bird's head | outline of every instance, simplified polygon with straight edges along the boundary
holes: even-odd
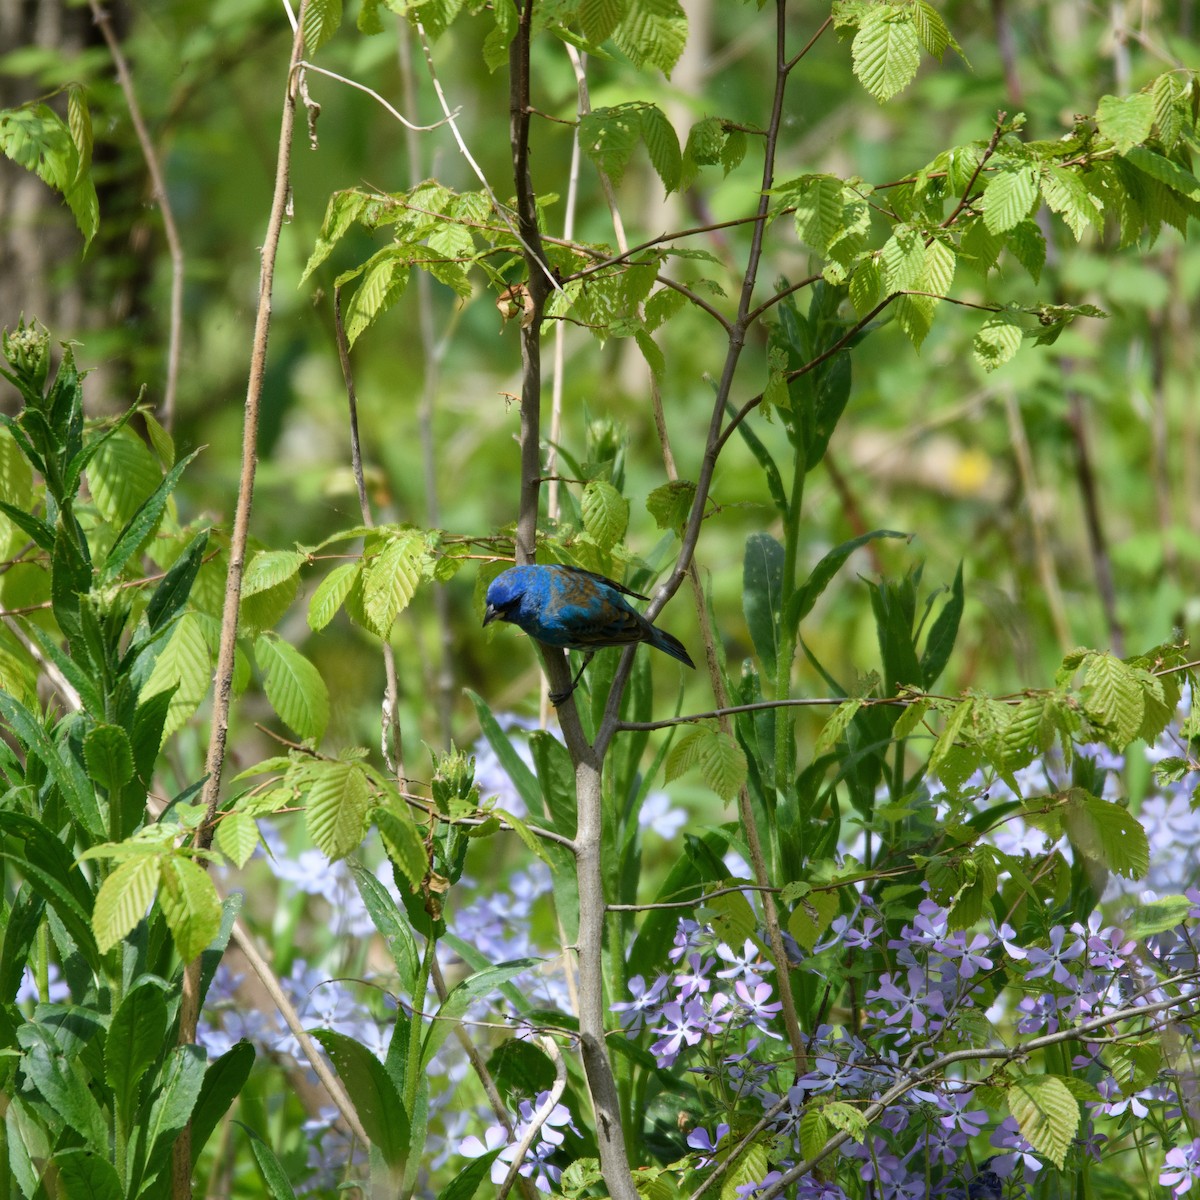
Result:
[[[525,593],[528,581],[525,577],[526,568],[514,567],[503,572],[492,581],[486,593],[486,607],[483,622],[484,627],[495,620],[511,620]]]

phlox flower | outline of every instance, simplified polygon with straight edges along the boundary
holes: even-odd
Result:
[[[1188,1192],[1195,1181],[1200,1180],[1200,1138],[1196,1138],[1188,1145],[1173,1148],[1167,1152],[1165,1161],[1159,1176],[1159,1185],[1171,1188],[1174,1196],[1181,1196]]]
[[[640,1032],[645,1018],[654,1016],[667,984],[667,976],[659,976],[648,989],[641,974],[627,981],[632,1000],[613,1003],[610,1007],[611,1011],[618,1013],[622,1027],[632,1036]]]
[[[1034,965],[1025,975],[1025,980],[1031,980],[1051,974],[1055,982],[1065,986],[1073,976],[1065,964],[1081,956],[1086,948],[1083,940],[1077,937],[1064,947],[1064,943],[1067,933],[1065,927],[1056,925],[1050,930],[1049,937],[1050,948],[1046,950],[1036,947],[1030,947],[1026,952],[1028,961]]]

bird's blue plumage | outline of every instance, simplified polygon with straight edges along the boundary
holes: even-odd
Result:
[[[562,565],[528,565],[513,567],[501,573],[488,587],[484,625],[495,619],[511,622],[535,639],[547,645],[586,652],[644,641],[691,667],[695,666],[681,642],[653,625],[627,602],[626,596],[647,599],[611,580],[580,568]]]

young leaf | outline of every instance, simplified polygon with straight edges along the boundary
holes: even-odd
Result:
[[[334,861],[345,857],[360,845],[366,828],[366,817],[370,802],[370,794],[363,768],[356,763],[321,761],[311,766],[306,804],[306,828],[315,845]]]
[[[869,93],[881,103],[889,99],[907,87],[917,73],[920,61],[920,40],[908,5],[883,4],[863,10],[859,31],[852,42],[852,60],[854,73]]]
[[[984,190],[983,199],[984,220],[989,231],[995,234],[1002,233],[1012,228],[1029,215],[1038,197],[1038,191],[1034,173],[1031,167],[1010,161],[1002,161]]]
[[[629,503],[612,484],[602,480],[592,480],[587,483],[582,494],[581,509],[585,529],[602,549],[610,550],[620,542],[626,531],[629,515]]]
[[[423,536],[409,529],[389,537],[381,551],[365,564],[363,579],[363,606],[370,628],[380,637],[387,637],[397,615],[407,607],[420,583],[422,570],[428,557]]]
[[[641,109],[641,134],[649,155],[651,163],[668,193],[678,189],[681,181],[682,159],[678,136],[667,117],[656,104],[644,104]]]
[[[99,889],[92,918],[92,924],[97,946],[103,954],[133,930],[146,914],[159,883],[161,865],[159,857],[153,854],[139,854],[118,865],[106,879]]]
[[[1022,1135],[1037,1151],[1045,1156],[1061,1170],[1079,1124],[1079,1104],[1060,1078],[1048,1075],[1024,1076],[1014,1081],[1007,1090],[1008,1105]]]
[[[812,609],[816,602],[845,562],[855,550],[873,540],[881,538],[900,538],[907,539],[910,535],[890,530],[876,530],[845,542],[824,555],[810,573],[803,585],[793,595],[788,603],[785,619],[789,633],[794,633],[800,622]]]
[[[613,31],[613,40],[637,67],[653,66],[669,77],[685,46],[687,35],[687,18],[678,0],[631,0],[623,18]]]
[[[177,854],[169,856],[162,864],[158,898],[177,950],[184,962],[191,962],[212,942],[220,930],[222,915],[221,903],[210,875],[192,860]]]
[[[255,641],[255,658],[264,678],[264,690],[276,714],[301,738],[320,740],[328,723],[330,708],[328,690],[317,668],[287,641],[274,635],[262,635]]]
[[[973,351],[976,362],[987,372],[997,369],[1012,358],[1019,348],[1023,335],[1022,327],[1011,313],[1003,312],[992,315],[986,319],[973,341]]]
[[[1155,105],[1153,95],[1144,92],[1125,97],[1106,95],[1101,97],[1096,112],[1096,122],[1101,133],[1113,142],[1118,152],[1123,154],[1149,137],[1155,118]]]
[[[351,562],[338,565],[323,579],[314,592],[310,601],[307,620],[310,628],[316,633],[325,628],[342,605],[358,580],[362,567],[361,562]]]

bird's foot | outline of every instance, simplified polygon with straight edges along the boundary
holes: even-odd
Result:
[[[554,707],[558,707],[573,695],[574,685],[572,687],[563,692],[550,692],[548,696],[549,701]]]

